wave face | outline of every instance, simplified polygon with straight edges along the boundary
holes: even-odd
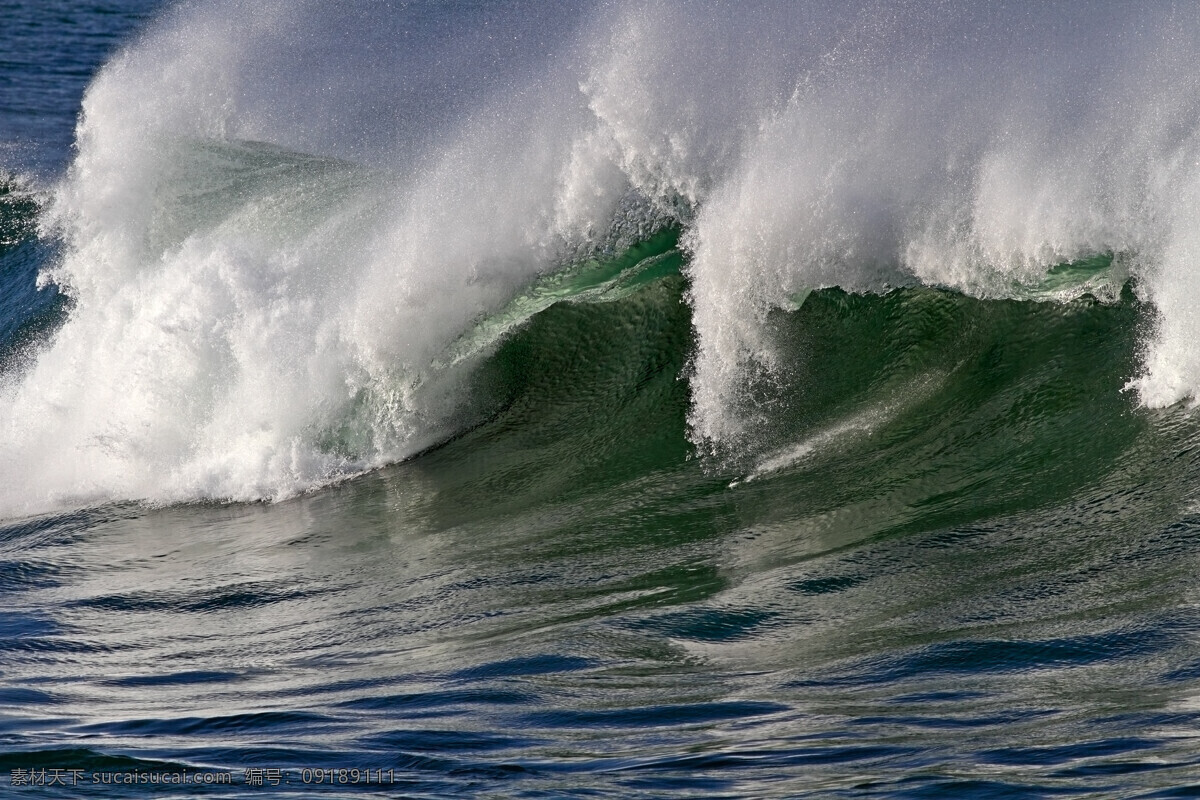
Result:
[[[777,452],[801,361],[778,319],[816,288],[865,293],[925,285],[981,299],[1063,302],[1086,292],[1118,306],[1125,279],[1155,311],[1125,378],[1144,406],[1165,406],[1200,394],[1200,355],[1195,352],[1200,148],[1199,20],[1188,6],[941,4],[784,5],[734,9],[676,2],[582,4],[552,16],[539,4],[429,6],[231,1],[182,4],[106,65],[85,95],[74,163],[45,199],[38,224],[60,249],[43,276],[69,299],[29,310],[23,324],[55,328],[8,361],[0,403],[0,514],[11,515],[115,499],[154,501],[281,498],[413,455],[500,413],[506,399],[487,388],[506,335],[555,302],[599,298],[663,267],[655,237],[678,236],[689,313],[687,426],[693,445],[749,477],[779,469],[807,451]]]

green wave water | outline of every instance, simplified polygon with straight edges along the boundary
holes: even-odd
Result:
[[[785,520],[808,520],[819,529],[849,524],[861,535],[905,525],[955,525],[1065,502],[1117,471],[1135,470],[1129,452],[1142,452],[1156,436],[1157,417],[1139,409],[1123,388],[1137,368],[1138,336],[1146,330],[1148,312],[1127,286],[1114,303],[1102,303],[1085,291],[1069,303],[973,299],[951,291],[923,288],[896,289],[884,295],[854,295],[835,288],[813,291],[798,310],[775,312],[769,324],[775,345],[784,356],[787,371],[750,388],[740,412],[758,421],[748,448],[715,460],[697,457],[687,439],[688,367],[692,344],[685,280],[679,273],[652,277],[661,255],[655,242],[635,248],[607,268],[611,276],[634,272],[648,281],[604,303],[594,303],[595,278],[559,295],[538,287],[513,307],[546,306],[517,328],[511,310],[479,326],[489,335],[493,325],[506,325],[506,336],[482,369],[476,392],[499,408],[488,421],[421,459],[421,463],[463,465],[456,483],[477,468],[501,498],[528,502],[512,489],[528,483],[551,493],[617,484],[638,474],[666,470],[704,482],[704,476],[731,476],[734,494],[765,498],[782,491],[788,498]],[[728,493],[730,481],[722,477],[710,490]]]

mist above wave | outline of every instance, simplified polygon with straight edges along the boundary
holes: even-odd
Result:
[[[1103,252],[1119,252],[1161,320],[1133,384],[1146,404],[1163,405],[1196,395],[1200,385],[1193,298],[1200,296],[1195,219],[1199,201],[1200,23],[1188,7],[1060,4],[780,4],[728,7],[676,2],[544,4],[258,2],[188,3],[169,13],[103,69],[85,96],[74,161],[42,225],[65,243],[63,259],[47,275],[74,298],[71,317],[28,369],[9,375],[0,402],[0,514],[103,499],[267,498],[284,496],[415,453],[458,426],[472,364],[439,358],[477,320],[500,309],[532,281],[584,255],[632,241],[669,217],[684,224],[696,348],[692,376],[692,438],[706,451],[740,447],[754,438],[757,409],[747,407],[746,387],[782,375],[765,316],[808,288],[835,285],[858,291],[917,281],[996,298],[1038,281],[1056,264]]]

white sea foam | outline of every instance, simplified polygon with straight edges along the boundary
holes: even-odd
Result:
[[[803,77],[783,110],[765,118],[737,167],[704,203],[692,232],[695,323],[699,336],[692,421],[698,440],[735,446],[752,434],[753,415],[731,414],[749,377],[778,369],[763,323],[766,312],[805,288],[832,285],[870,291],[887,282],[914,280],[983,296],[1013,295],[1014,284],[1035,285],[1055,264],[1106,251],[1121,252],[1165,317],[1137,386],[1143,402],[1160,406],[1197,393],[1200,361],[1186,356],[1197,329],[1187,319],[1196,252],[1189,243],[1198,207],[1187,197],[1197,169],[1200,84],[1194,71],[1195,24],[1190,15],[1166,6],[1132,9],[1039,4],[1034,6],[872,8],[847,25],[839,41],[830,42],[821,68]]]
[[[662,2],[493,6],[213,0],[180,7],[104,67],[85,97],[75,162],[59,186],[45,224],[64,240],[64,257],[50,274],[75,300],[71,317],[30,368],[9,378],[0,401],[0,515],[117,497],[152,500],[279,498],[409,454],[448,433],[469,364],[440,357],[467,329],[572,255],[603,244],[632,197],[653,216],[675,213],[685,224],[695,330],[691,432],[703,449],[735,448],[752,437],[755,415],[745,407],[745,386],[779,370],[765,315],[810,288],[835,284],[858,291],[917,281],[993,297],[1036,282],[1056,263],[1104,251],[1117,251],[1161,314],[1135,387],[1143,403],[1161,405],[1200,395],[1197,212],[1200,208],[1200,21],[1191,6],[900,3],[738,5]]]
[[[560,252],[587,241],[591,219],[611,217],[612,207],[580,216],[573,208],[618,201],[623,185],[609,191],[571,162],[573,135],[589,117],[568,69],[550,70],[551,80],[529,74],[529,66],[554,60],[527,40],[505,38],[519,9],[446,21],[427,9],[410,12],[413,19],[330,14],[319,4],[229,3],[188,6],[108,64],[87,92],[78,133],[79,155],[57,191],[46,225],[64,238],[65,256],[49,276],[75,300],[70,318],[29,370],[11,379],[1,401],[0,510],[9,513],[116,498],[169,502],[193,498],[279,498],[412,453],[451,431],[463,372],[432,369],[434,358],[481,314],[557,263]],[[372,74],[349,73],[388,28],[402,38],[408,24],[427,26],[414,49],[386,48]],[[475,85],[492,65],[489,56],[504,63],[491,93]],[[439,25],[467,24],[461,40],[437,39]],[[480,42],[489,25],[502,43]],[[425,95],[440,79],[441,95]],[[349,135],[347,117],[362,126]]]

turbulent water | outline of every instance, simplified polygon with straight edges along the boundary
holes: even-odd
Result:
[[[0,2],[0,753],[4,793],[59,796],[720,797],[1200,797],[1200,348],[1200,18],[1191,4],[963,3],[475,3],[63,0],[40,7]]]

